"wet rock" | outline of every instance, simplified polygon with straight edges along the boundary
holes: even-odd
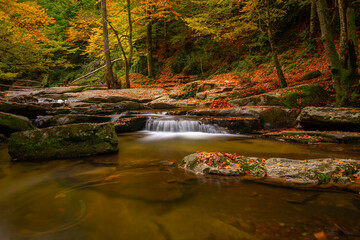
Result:
[[[170,109],[179,108],[175,105],[161,102],[149,102],[151,103],[147,103],[145,106],[150,108],[153,109]]]
[[[4,102],[0,101],[0,112],[4,112],[23,116],[30,118],[30,119],[35,117],[39,115],[46,115],[47,108],[41,106],[30,104],[24,104],[12,102]]]
[[[9,135],[14,132],[30,130],[35,129],[35,128],[27,117],[6,113],[0,112],[0,133],[7,135]]]
[[[54,159],[76,157],[92,155],[97,154],[114,152],[118,150],[118,141],[115,129],[114,124],[110,123],[102,124],[95,124],[84,123],[80,124],[74,124],[55,127],[51,127],[39,130],[33,130],[14,133],[10,136],[8,148],[10,156],[15,160],[33,160]]]
[[[219,175],[223,175],[227,176],[231,175],[242,176],[249,180],[264,182],[272,184],[285,186],[307,188],[326,188],[345,189],[357,192],[360,190],[360,161],[348,159],[333,159],[329,158],[305,160],[298,160],[279,158],[262,159],[249,157],[240,157],[235,154],[221,153],[202,152],[192,154],[185,157],[180,164],[180,167],[198,174]]]
[[[252,131],[261,129],[261,125],[260,120],[259,118],[239,117],[221,118],[209,118],[203,117],[205,118],[201,118],[201,121],[207,124],[215,124],[221,127],[226,129],[228,132],[235,133],[240,133],[242,134],[247,133],[251,133]]]
[[[207,174],[223,175],[228,176],[242,176],[246,175],[260,177],[264,177],[266,173],[264,168],[264,164],[261,159],[252,157],[247,157],[239,156],[239,157],[224,153],[212,153],[202,152],[192,154],[185,157],[180,164],[180,167],[191,171],[196,173]]]
[[[205,116],[209,116],[220,117],[227,116],[225,117],[248,118],[252,118],[259,119],[261,124],[261,128],[268,129],[274,129],[291,127],[295,127],[297,123],[296,119],[299,113],[298,110],[277,106],[271,106],[267,107],[248,107],[234,108],[214,110],[196,110],[188,111],[188,115]]]
[[[312,107],[305,107],[301,112],[297,120],[303,129],[308,130],[329,130],[352,131],[360,131],[360,108],[336,108],[326,107],[322,108]]]
[[[71,124],[78,123],[99,123],[110,122],[112,119],[112,117],[104,116],[84,115],[70,114],[61,114],[56,116],[48,117],[40,117],[38,122],[38,127],[44,127],[55,126]]]
[[[265,167],[269,178],[281,179],[285,182],[297,184],[324,184],[332,182],[341,183],[349,183],[360,177],[360,162],[356,160],[342,159],[332,159],[328,158],[322,159],[300,160],[296,160],[281,158],[271,158],[266,160]]]
[[[302,143],[306,143],[309,144],[322,142],[329,143],[360,143],[360,136],[358,133],[350,132],[342,132],[312,131],[283,131],[279,132],[266,133],[263,136],[277,139],[283,141]]]
[[[124,133],[129,132],[140,131],[144,129],[146,124],[147,118],[145,117],[122,117],[117,120],[115,124],[115,129],[117,133]]]

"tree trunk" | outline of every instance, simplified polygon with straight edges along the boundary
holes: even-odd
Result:
[[[354,10],[350,4],[347,10],[348,30],[348,35],[349,39],[351,39],[354,44],[355,51],[356,57],[359,57],[359,48],[357,42],[357,35],[356,26],[356,22],[355,17],[356,19],[356,14]]]
[[[106,83],[108,88],[110,89],[119,88],[119,86],[115,80],[114,77],[112,69],[112,65],[111,61],[109,43],[108,32],[107,19],[106,0],[101,0],[101,12],[102,16],[103,32],[103,45],[105,61],[106,68],[105,66],[106,71],[105,76],[106,74]]]
[[[267,2],[266,15],[267,29],[267,33],[270,45],[271,51],[272,51],[273,59],[276,70],[277,75],[279,80],[280,88],[282,88],[287,87],[287,83],[279,62],[276,47],[275,49],[275,44],[273,39],[272,22],[270,14],[270,4],[269,0]]]
[[[343,67],[346,68],[348,54],[347,54],[349,50],[348,48],[348,44],[347,39],[348,41],[347,32],[348,34],[347,25],[347,4],[348,6],[347,0],[338,0],[338,4],[340,23],[340,32],[339,49],[339,53],[340,61]]]
[[[351,98],[351,87],[358,82],[355,47],[353,43],[348,37],[347,34],[341,33],[341,38],[342,44],[346,44],[346,46],[340,46],[347,50],[340,50],[341,56],[339,56],[336,50],[331,24],[330,14],[326,0],[316,0],[317,7],[323,43],[328,63],[329,63],[333,79],[334,87],[336,91],[336,102],[337,106],[348,106]],[[343,29],[347,29],[346,24],[349,23],[343,8],[342,1],[340,0],[339,5],[340,20],[341,32],[343,32]]]
[[[130,4],[130,0],[127,0],[127,9],[128,21],[129,29],[128,38],[129,52],[130,50],[129,55],[127,60],[126,69],[126,73],[125,77],[126,81],[126,87],[128,88],[132,87],[130,85],[130,81],[129,77],[132,60],[133,54],[132,35],[132,22]]]
[[[315,35],[317,15],[316,10],[316,5],[315,0],[311,0],[311,7],[310,24],[310,39],[313,39]]]
[[[154,66],[153,59],[153,54],[152,37],[152,22],[149,22],[146,27],[146,37],[147,55],[148,73],[148,77],[150,78],[154,78],[154,69],[153,64]]]

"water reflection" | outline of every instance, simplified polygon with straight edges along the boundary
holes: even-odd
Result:
[[[303,145],[284,143],[238,136],[234,137],[221,136],[189,139],[180,137],[146,140],[149,134],[143,133],[125,134],[119,137],[119,153],[72,160],[61,160],[36,163],[11,163],[5,148],[0,149],[0,239],[7,239],[127,239],[295,239],[315,239],[314,233],[334,234],[340,225],[346,232],[359,233],[360,199],[358,195],[350,193],[307,191],[282,188],[244,181],[238,178],[197,176],[177,168],[176,164],[187,154],[198,151],[217,151],[236,152],[248,156],[271,157],[286,157],[300,159],[319,157],[343,157],[356,158],[359,154],[357,147],[349,145]]]

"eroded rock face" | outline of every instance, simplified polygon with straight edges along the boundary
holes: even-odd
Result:
[[[360,131],[360,108],[336,108],[326,107],[322,108],[314,107],[305,107],[301,112],[297,120],[303,129],[308,130],[327,130],[356,131]]]
[[[7,135],[8,135],[14,132],[30,130],[35,129],[35,128],[31,123],[27,117],[15,115],[14,114],[4,113],[0,112],[0,133]]]
[[[161,102],[149,102],[151,103],[147,103],[145,106],[152,109],[170,109],[179,108],[175,105]]]
[[[356,191],[360,191],[360,160],[342,159],[333,159],[329,158],[305,160],[297,160],[282,158],[277,158],[263,159],[251,157],[237,156],[237,154],[205,152],[191,154],[185,157],[180,164],[180,167],[198,174],[210,174],[230,176],[242,176],[249,180],[260,181],[273,184],[294,187],[314,187],[329,188],[346,189]]]
[[[43,128],[46,127],[63,125],[79,123],[99,123],[110,122],[112,119],[112,117],[104,116],[88,115],[68,114],[58,114],[60,115],[52,116],[43,116],[39,117],[34,121],[37,123],[37,127]]]
[[[40,115],[45,115],[48,109],[42,106],[39,106],[31,104],[24,104],[12,102],[6,102],[0,101],[0,111],[3,112],[10,113],[23,116],[30,118],[30,119]]]
[[[114,152],[118,150],[118,141],[115,129],[114,124],[110,123],[102,124],[95,124],[84,123],[80,124],[74,124],[48,128],[39,130],[33,130],[14,133],[10,136],[8,145],[9,153],[14,160],[34,160],[53,159],[77,157],[97,154]]]

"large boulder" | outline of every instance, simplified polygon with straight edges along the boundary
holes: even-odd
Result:
[[[6,113],[0,112],[0,133],[7,135],[14,132],[21,131],[32,130],[36,128],[31,124],[31,123],[27,117]]]
[[[331,130],[338,131],[336,130],[349,131],[360,131],[360,108],[334,108],[328,107],[324,108],[312,107],[305,107],[301,112],[297,120],[303,129],[308,130]]]
[[[76,157],[98,154],[114,152],[118,150],[118,141],[115,129],[114,124],[110,123],[102,124],[95,124],[84,123],[80,124],[74,124],[48,128],[39,130],[33,130],[14,133],[10,136],[8,145],[9,153],[14,160],[31,160],[54,159]]]

